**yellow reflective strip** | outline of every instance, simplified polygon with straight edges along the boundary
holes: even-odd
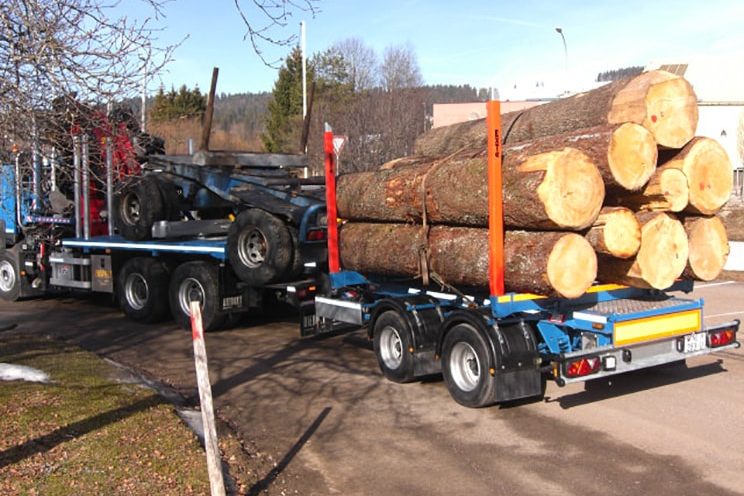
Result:
[[[624,345],[664,338],[698,331],[701,327],[701,311],[697,309],[682,312],[645,318],[616,324],[614,330],[614,339],[615,345]]]
[[[608,291],[620,289],[626,289],[627,286],[615,284],[605,284],[601,285],[597,285],[589,288],[586,292],[589,293],[593,293],[603,291]]]
[[[519,294],[499,296],[497,300],[498,303],[503,303],[525,301],[537,299],[542,299],[546,298],[545,296],[530,294],[524,293],[526,294]]]

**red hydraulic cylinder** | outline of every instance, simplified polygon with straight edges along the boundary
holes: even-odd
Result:
[[[504,234],[502,180],[502,141],[500,107],[500,100],[489,100],[487,104],[487,120],[488,187],[489,239],[489,277],[490,295],[499,297],[505,293],[504,278]]]
[[[324,136],[325,172],[326,196],[327,220],[328,256],[329,273],[338,273],[340,269],[338,234],[337,207],[336,200],[336,165],[334,148],[333,143],[333,134],[331,128],[326,123],[326,129]]]

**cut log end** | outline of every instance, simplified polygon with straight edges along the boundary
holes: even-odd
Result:
[[[667,214],[661,213],[655,215],[641,228],[641,245],[636,260],[639,270],[639,275],[652,287],[658,289],[665,289],[671,286],[677,278],[681,276],[687,264],[689,253],[689,247],[686,233],[681,222]]]
[[[566,233],[554,246],[548,258],[547,267],[547,276],[550,286],[560,295],[567,298],[576,298],[585,293],[595,280],[597,273],[597,258],[593,248],[586,239],[576,233]]]
[[[538,189],[538,195],[543,204],[548,217],[560,228],[577,230],[584,229],[592,225],[598,215],[603,203],[605,191],[601,175],[595,165],[586,154],[571,148],[566,148],[560,151],[547,153],[534,157],[538,161],[545,160],[551,162],[546,168],[546,174]]]
[[[621,187],[632,191],[636,191],[645,185],[656,169],[658,151],[657,144],[652,133],[640,125],[632,123],[624,123],[613,132],[608,151],[608,164],[614,178]]]
[[[698,120],[697,98],[691,86],[685,79],[680,77],[655,84],[650,87],[646,99],[646,118],[642,124],[653,133],[659,145],[668,148],[682,148],[694,135]]]
[[[689,240],[689,261],[684,275],[703,281],[710,281],[716,279],[722,271],[729,253],[729,245],[726,230],[722,221],[716,217],[709,218],[687,218],[684,224]]]
[[[674,169],[659,170],[657,187],[659,196],[663,197],[663,201],[669,211],[676,212],[680,212],[686,208],[689,202],[689,188],[687,176],[681,171]]]
[[[640,224],[631,210],[621,207],[604,207],[593,227],[587,234],[587,239],[597,252],[619,258],[627,259],[633,256],[639,251],[641,240],[641,233]]]
[[[682,160],[681,169],[687,175],[690,192],[689,202],[691,211],[705,215],[715,214],[730,198],[733,188],[733,171],[730,161],[726,152],[718,142],[709,138],[697,138],[690,145]]]

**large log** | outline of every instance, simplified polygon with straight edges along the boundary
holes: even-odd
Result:
[[[668,168],[661,168],[656,170],[644,188],[638,192],[621,191],[615,190],[608,192],[605,204],[611,205],[623,205],[635,210],[662,211],[680,212],[688,207],[690,190],[687,177],[680,169]]]
[[[641,242],[641,233],[640,224],[631,210],[623,207],[604,207],[600,212],[597,220],[585,236],[597,253],[608,255],[619,258],[626,259],[632,257],[638,252]]]
[[[509,144],[601,125],[631,122],[641,125],[650,131],[660,146],[670,148],[681,148],[693,137],[698,121],[697,99],[691,85],[681,77],[664,71],[649,71],[635,77],[610,83],[594,90],[544,104],[522,111],[507,113],[502,116],[503,141]],[[418,138],[415,145],[416,154],[433,156],[450,154],[462,149],[479,149],[485,147],[485,124],[480,120],[436,128]]]
[[[689,241],[689,258],[683,276],[704,281],[710,281],[716,279],[723,269],[729,252],[728,238],[724,224],[718,217],[686,217],[683,222]]]
[[[689,248],[686,232],[681,222],[668,213],[662,212],[640,212],[635,215],[641,225],[641,246],[635,258],[626,260],[611,257],[601,256],[599,262],[598,279],[603,282],[624,284],[636,287],[649,287],[663,290],[669,288],[683,272],[687,264]]]
[[[729,200],[733,187],[733,169],[728,156],[726,152],[718,142],[712,139],[703,137],[696,137],[678,151],[665,151],[660,156],[661,169],[680,169],[687,177],[689,188],[689,204],[685,211],[695,214],[714,215]]]
[[[397,222],[418,221],[423,218],[425,201],[427,218],[430,222],[482,226],[487,225],[487,160],[484,153],[474,157],[450,157],[445,160],[431,158],[428,162],[376,171],[344,175],[339,178],[337,202],[340,217],[353,220],[392,221]],[[542,142],[505,149],[502,172],[505,225],[517,228],[581,230],[591,226],[598,214],[604,198],[604,184],[596,166],[586,154],[573,148],[564,148],[546,152],[548,145]]]
[[[597,271],[597,261],[595,251],[583,237],[575,233],[507,231],[505,235],[504,257],[505,263],[505,285],[507,290],[573,298],[582,295],[594,281]],[[419,272],[420,247],[426,242],[422,227],[402,224],[352,223],[344,224],[340,231],[340,253],[342,266],[346,269],[392,276],[416,276]],[[450,285],[488,288],[488,229],[442,226],[435,226],[428,231],[428,245],[430,256],[430,269],[440,275]]]

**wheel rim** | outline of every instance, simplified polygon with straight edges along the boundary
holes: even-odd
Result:
[[[403,344],[398,330],[391,326],[386,326],[381,330],[379,345],[381,359],[388,369],[396,369],[401,365],[403,358]]]
[[[15,287],[16,283],[16,273],[14,268],[12,264],[6,260],[0,261],[0,291],[5,292],[10,292]]]
[[[139,221],[141,217],[141,204],[139,196],[133,192],[129,192],[124,197],[122,201],[122,211],[121,211],[123,220],[129,225],[136,225]]]
[[[149,298],[149,287],[144,277],[138,273],[132,273],[134,274],[129,274],[125,282],[125,295],[127,303],[130,307],[136,310],[142,310],[146,305]]]
[[[453,347],[450,356],[449,362],[451,375],[453,380],[459,389],[468,392],[473,390],[477,387],[480,380],[481,372],[481,367],[476,353],[473,347],[467,343],[463,342],[458,342]]]
[[[257,228],[253,228],[242,232],[238,239],[238,253],[241,263],[246,266],[252,268],[260,266],[264,261],[266,256],[268,244],[265,237],[261,231]]]
[[[183,280],[179,286],[178,295],[178,300],[182,311],[185,315],[190,316],[190,301],[198,301],[201,309],[204,307],[204,297],[205,293],[204,288],[200,282],[196,279],[190,277]]]

